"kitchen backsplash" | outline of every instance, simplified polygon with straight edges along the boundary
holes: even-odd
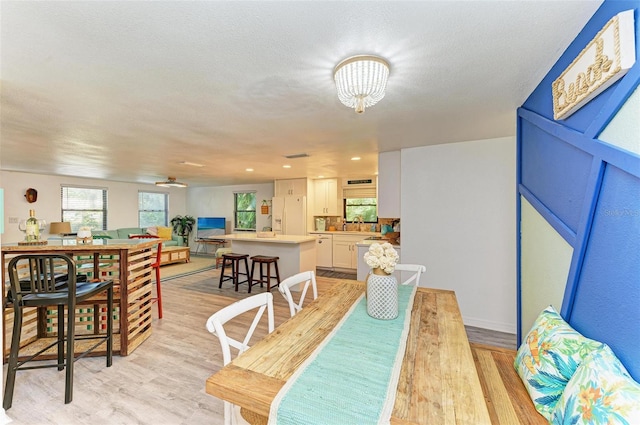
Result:
[[[392,226],[395,224],[399,224],[399,218],[379,218],[377,224],[368,223],[360,225],[347,222],[347,230],[353,230],[370,231],[381,232],[381,226],[386,224]],[[343,221],[345,221],[340,217],[324,217],[326,221],[325,229],[328,230],[333,227],[338,231],[342,230]],[[353,227],[358,225],[358,228]]]

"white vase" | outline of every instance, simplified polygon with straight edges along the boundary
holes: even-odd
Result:
[[[375,269],[368,275],[366,288],[367,302],[367,313],[372,317],[377,319],[386,320],[395,319],[398,315],[398,285],[395,275],[387,274],[379,269]]]

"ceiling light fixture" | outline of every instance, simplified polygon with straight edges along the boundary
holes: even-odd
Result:
[[[353,161],[357,161],[361,159],[361,157],[355,156],[356,157],[352,157],[351,160]]]
[[[386,85],[390,70],[388,62],[384,59],[376,56],[364,55],[359,55],[348,58],[339,63],[334,70],[334,79],[336,83],[338,98],[346,107],[355,108],[356,113],[363,113],[366,107],[373,106],[384,97]]]
[[[283,169],[284,168],[290,169],[291,167],[291,165],[290,165],[286,164],[288,165],[283,165]]]
[[[154,182],[156,186],[165,187],[176,187],[183,188],[189,186],[185,183],[177,182],[175,177],[168,177],[167,181]]]
[[[252,168],[246,168],[246,171],[248,172],[252,172],[255,170]]]

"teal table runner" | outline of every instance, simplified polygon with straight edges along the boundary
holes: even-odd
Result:
[[[364,295],[359,298],[332,332],[287,382],[275,398],[270,409],[269,425],[347,425],[388,424],[395,401],[396,391],[409,328],[411,313],[416,287],[399,285],[399,316],[392,320],[380,320],[370,317],[366,311],[366,300]]]

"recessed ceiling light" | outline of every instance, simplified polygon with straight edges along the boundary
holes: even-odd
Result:
[[[324,178],[324,176],[323,175],[319,175],[318,178]]]
[[[186,161],[182,161],[178,164],[191,166],[198,167],[204,167],[204,165],[202,164]]]
[[[255,170],[252,168],[247,168],[246,171],[248,172],[252,172]]]
[[[290,165],[286,164],[288,165],[283,165],[283,168],[287,168],[287,169],[291,168],[291,165]]]
[[[360,157],[356,156],[357,157],[352,157],[351,159],[352,161],[356,161],[361,159]]]

